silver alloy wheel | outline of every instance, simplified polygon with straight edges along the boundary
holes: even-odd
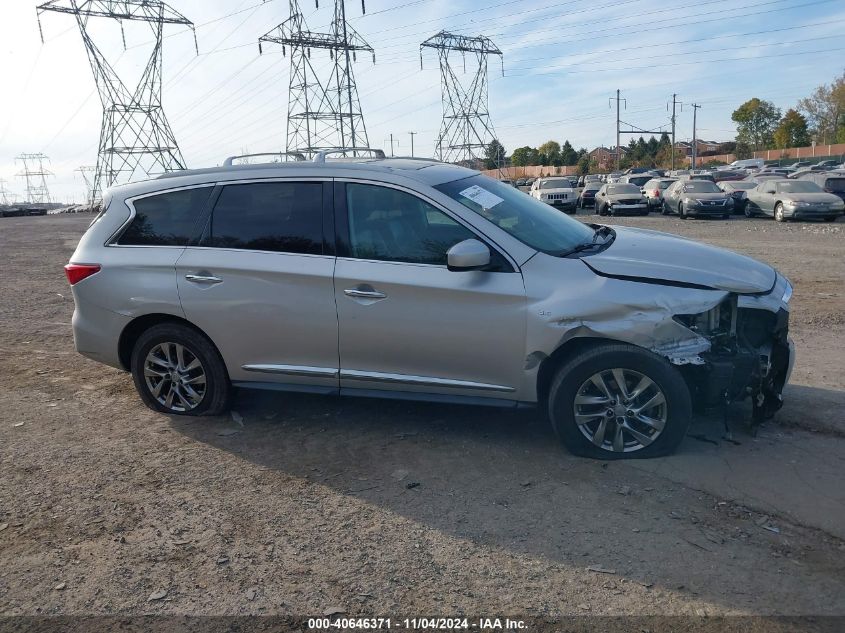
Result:
[[[667,419],[667,404],[665,396],[659,386],[645,374],[629,369],[613,368],[600,371],[584,382],[576,393],[574,404],[575,421],[582,434],[595,446],[611,452],[632,452],[640,450],[653,443],[664,430]]]
[[[779,222],[783,222],[785,218],[783,211],[783,205],[779,203],[774,207],[774,214],[775,220]]]
[[[171,342],[166,342],[155,345],[148,353],[143,366],[145,383],[151,394],[161,405],[175,412],[185,412],[196,408],[202,401],[206,391],[206,376],[204,368],[198,357],[182,344]]]

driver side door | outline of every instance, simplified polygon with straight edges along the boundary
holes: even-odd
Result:
[[[482,236],[412,192],[382,183],[336,182],[335,199],[338,256],[335,271],[335,295],[339,328],[340,392],[370,396],[378,392],[404,392],[436,394],[447,400],[451,397],[480,397],[515,400],[525,360],[526,298],[521,272]],[[446,251],[460,241],[477,238],[491,249],[491,265],[485,270],[451,272],[446,266]]]

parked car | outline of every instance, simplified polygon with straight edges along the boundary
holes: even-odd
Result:
[[[516,182],[516,186],[526,186],[527,182],[525,178],[518,178]]]
[[[617,182],[618,182],[622,175],[622,174],[618,172],[616,172],[608,174],[605,180],[606,184],[613,184]]]
[[[764,168],[765,164],[765,159],[753,158],[751,159],[745,159],[733,161],[728,167],[731,169],[760,169]]]
[[[638,167],[627,168],[623,173],[623,175],[640,174],[648,173],[651,171],[650,168]]]
[[[770,180],[785,180],[787,179],[785,175],[776,173],[754,173],[756,174],[751,174],[742,180],[749,182],[754,182],[758,183]]]
[[[747,213],[747,192],[756,187],[758,183],[754,181],[744,181],[721,181],[717,186],[732,197],[734,203],[733,210],[734,214],[745,213],[750,217]]]
[[[548,204],[557,207],[568,213],[575,213],[578,199],[578,195],[568,178],[561,177],[539,178],[532,186],[530,193],[531,196]]]
[[[773,216],[778,223],[793,219],[822,219],[832,221],[844,213],[845,203],[839,196],[827,192],[814,182],[803,180],[788,180],[784,179],[764,182],[748,192],[748,210],[746,214]]]
[[[817,163],[814,167],[825,169],[836,169],[839,165],[839,161],[835,160],[825,160]]]
[[[238,165],[180,172],[107,190],[103,211],[86,231],[65,269],[74,297],[73,333],[77,351],[92,359],[131,372],[142,401],[153,410],[170,415],[216,415],[230,407],[232,386],[509,406],[536,404],[546,412],[563,444],[578,454],[605,459],[658,456],[672,452],[685,435],[693,407],[751,398],[756,421],[775,414],[793,363],[794,349],[788,337],[789,281],[765,263],[687,239],[632,228],[585,225],[502,183],[460,166],[414,160],[327,161],[321,152],[313,162]]]
[[[526,179],[526,186],[530,186],[534,183],[536,179],[532,177]]]
[[[795,163],[785,166],[790,169],[796,170],[808,167],[812,164],[808,161],[796,161]]]
[[[675,178],[679,178],[683,176],[690,176],[690,170],[682,169],[677,169],[669,172],[669,177]]]
[[[584,180],[585,184],[588,182],[592,181],[597,182],[601,182],[602,178],[601,175],[591,174],[589,174],[584,176]]]
[[[664,191],[677,180],[670,178],[652,178],[643,185],[643,191],[650,209],[655,207],[662,208],[663,204],[662,196]]]
[[[736,181],[744,179],[748,173],[742,170],[733,170],[721,169],[712,171],[713,180],[717,183],[725,181]]]
[[[826,192],[836,195],[845,200],[845,170],[834,170],[836,171],[816,172],[809,172],[802,175],[799,179],[814,182],[822,188]]]
[[[713,175],[709,173],[695,173],[685,176],[679,176],[677,180],[701,180],[710,182],[715,183],[715,179]]]
[[[666,189],[663,196],[663,208],[664,214],[677,213],[682,220],[692,216],[720,216],[725,219],[729,218],[733,210],[733,200],[731,196],[723,191],[714,183],[710,181],[697,179],[681,179]]]
[[[616,216],[621,215],[648,215],[649,207],[645,197],[638,186],[630,183],[619,183],[617,184],[606,184],[596,193],[595,203],[596,213],[601,216],[608,215]]]
[[[506,185],[513,187],[515,186],[514,181],[510,179],[501,179],[500,182]]]
[[[624,175],[618,180],[619,184],[633,184],[641,188],[643,187],[643,185],[654,177],[653,174],[648,173],[644,174],[636,173],[638,174],[634,174]]]
[[[596,195],[602,186],[601,182],[594,180],[587,181],[579,195],[578,202],[578,206],[582,209],[595,206]]]

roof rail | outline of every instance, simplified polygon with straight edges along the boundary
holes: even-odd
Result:
[[[352,147],[350,148],[338,148],[318,151],[315,155],[313,161],[315,163],[325,163],[326,156],[332,154],[345,154],[349,152],[370,152],[377,158],[382,159],[386,157],[384,151],[380,149],[375,149],[359,147]]]
[[[249,158],[263,156],[293,156],[297,162],[305,161],[305,156],[300,152],[283,152],[268,152],[249,154],[230,156],[225,159],[224,166],[232,166],[234,160],[242,158]]]

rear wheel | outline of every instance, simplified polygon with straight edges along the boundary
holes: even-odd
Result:
[[[548,404],[549,416],[556,434],[567,449],[577,455],[601,459],[644,458],[665,455],[674,451],[683,438],[690,423],[691,405],[689,390],[680,373],[663,358],[638,347],[621,344],[606,344],[584,351],[560,368],[551,386]]]
[[[688,219],[688,217],[684,209],[683,204],[684,203],[679,203],[678,206],[678,214],[680,218],[684,220]]]
[[[231,388],[226,368],[215,347],[204,335],[189,327],[176,323],[166,323],[152,326],[140,336],[134,345],[130,364],[135,386],[141,398],[148,407],[159,412],[178,415],[216,415],[227,409],[230,401]]]
[[[671,213],[671,209],[666,201],[664,200],[661,207],[661,213],[664,215],[668,215]]]
[[[778,222],[782,222],[786,221],[783,205],[782,203],[777,203],[774,209],[774,219]]]
[[[756,216],[756,214],[751,207],[750,204],[747,203],[744,209],[744,213],[745,217],[750,218],[752,218]]]

